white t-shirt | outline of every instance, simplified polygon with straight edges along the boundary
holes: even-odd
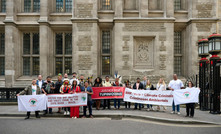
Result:
[[[161,91],[166,90],[166,83],[165,85],[161,84],[158,83],[156,87],[158,91]]]
[[[40,81],[38,81],[38,85],[40,88],[41,91],[42,85],[42,80]]]
[[[36,95],[37,86],[35,85],[34,87],[32,84],[32,95]]]
[[[178,80],[171,80],[168,86],[169,87],[175,90],[180,89],[182,88],[180,87],[184,87],[183,82],[181,80],[177,79]]]

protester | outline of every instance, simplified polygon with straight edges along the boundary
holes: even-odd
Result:
[[[79,84],[79,80],[77,78],[77,74],[78,73],[74,72],[72,74],[72,79],[70,81],[71,86],[73,82],[73,80],[76,80],[77,82],[77,84]]]
[[[92,100],[91,95],[93,94],[93,90],[92,89],[90,85],[89,87],[89,84],[86,80],[84,84],[85,86],[85,91],[87,94],[87,106],[84,106],[83,109],[83,117],[81,118],[86,118],[86,108],[90,109],[89,110],[89,114],[90,118],[93,118],[92,111]]]
[[[83,93],[84,89],[84,76],[82,75],[81,74],[79,84],[78,85]]]
[[[165,91],[166,89],[166,85],[164,80],[162,79],[164,78],[160,78],[156,86],[156,90],[159,91]],[[158,112],[160,110],[160,106],[158,104],[157,108]],[[165,106],[161,106],[163,107],[163,111],[165,112],[166,110]]]
[[[116,109],[120,109],[120,105],[121,99],[114,99],[114,107],[115,111]],[[122,83],[119,82],[119,77],[118,77],[116,78],[115,79],[115,83],[114,81],[113,86],[123,87],[121,86],[123,86]],[[118,107],[116,107],[117,104],[116,103],[118,102]]]
[[[74,106],[76,107],[71,107],[70,110],[70,117],[72,118],[76,118],[74,119],[79,118],[79,106]],[[72,87],[71,88],[71,92],[69,93],[77,93],[81,92],[80,88],[77,84],[77,80],[73,80]]]
[[[66,72],[64,75],[64,78],[61,80],[64,81],[64,79],[68,79],[68,74]]]
[[[60,93],[64,94],[65,93],[70,93],[71,91],[71,87],[69,83],[69,79],[66,78],[62,81],[64,81],[63,84],[60,89]],[[70,107],[64,107],[64,115],[70,115]]]
[[[54,84],[51,80],[51,77],[49,76],[48,75],[47,79],[42,86],[42,91],[46,94],[53,94],[54,92],[54,88],[55,90]],[[52,108],[49,108],[49,114],[54,114],[52,112]],[[46,115],[48,112],[48,108],[44,111],[44,115]]]
[[[102,87],[102,79],[99,77],[97,77],[94,82],[94,87]],[[99,110],[100,110],[100,107],[101,101],[102,100],[98,99],[96,101],[96,109]]]
[[[146,87],[147,81],[147,77],[145,76],[144,75],[143,80],[141,83],[143,84],[143,87]]]
[[[154,86],[151,84],[150,80],[147,80],[146,87],[145,85],[145,90],[154,90]],[[153,105],[149,104],[147,104],[147,111],[153,111],[154,110]]]
[[[192,119],[194,117],[194,113],[195,103],[187,103],[186,106],[186,116],[184,117],[189,117],[189,115]],[[188,84],[188,88],[193,88],[194,86],[194,85],[191,80],[190,82],[189,80]]]
[[[62,79],[62,75],[58,75],[58,80],[55,84],[54,94],[55,93],[56,94],[60,94],[60,88],[62,85],[63,84]],[[58,109],[57,113],[61,113],[61,108],[58,108]]]
[[[88,80],[87,78],[89,86],[92,87],[93,85],[92,78],[93,80],[93,75],[89,77],[88,76]]]
[[[32,84],[28,86],[22,91],[18,94],[17,95],[17,96],[22,95],[39,95],[41,93],[40,90],[40,89],[38,85],[36,85],[36,79],[33,79],[32,82]],[[25,120],[30,118],[30,113],[32,112],[28,111],[26,116],[25,119]],[[40,118],[39,113],[39,111],[35,111],[35,114],[36,118]]]
[[[137,82],[133,85],[133,89],[138,90],[143,90],[144,88],[142,83],[140,82],[140,78],[137,78]],[[138,109],[137,108],[137,106],[138,104],[136,103],[135,102],[135,106],[134,110]],[[139,111],[140,109],[141,111],[141,104],[139,104]]]
[[[171,80],[168,86],[169,89],[173,91],[176,90],[184,89],[184,86],[182,81],[178,79],[176,74],[173,75],[173,80]],[[173,100],[172,106],[172,110],[171,114],[175,114],[175,105]],[[180,112],[180,105],[177,105],[177,113],[179,116]]]
[[[106,80],[102,83],[103,87],[111,87],[112,85],[110,81],[109,80],[109,76],[106,76],[105,79]],[[106,105],[110,111],[111,108],[110,105],[110,99],[104,99],[103,110],[106,108]]]
[[[125,87],[131,89],[131,85],[129,80],[128,79],[125,83]],[[125,102],[125,108],[128,109],[126,108],[130,109],[131,103],[132,102]]]
[[[42,86],[44,82],[42,79],[42,75],[38,75],[38,81],[37,79],[36,83],[39,87],[40,89],[41,94],[42,92]]]

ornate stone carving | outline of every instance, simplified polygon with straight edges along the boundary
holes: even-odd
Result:
[[[159,41],[166,41],[166,36],[159,36]]]
[[[79,38],[77,44],[79,51],[91,51],[92,42],[91,37],[92,36],[81,36],[83,35],[79,36]]]
[[[159,58],[160,61],[166,61],[166,55],[162,55],[162,53]]]
[[[123,55],[123,61],[129,61],[129,55]]]
[[[130,42],[130,36],[128,35],[124,36],[123,35],[124,46],[122,47],[123,51],[129,51],[129,47],[127,43],[128,43],[129,40]]]
[[[92,23],[77,23],[78,31],[91,31],[92,25]]]
[[[153,38],[149,37],[137,37],[135,38],[134,51],[134,67],[138,69],[141,68],[145,69],[149,68],[153,68],[153,56],[154,58],[153,54],[154,50],[153,47],[154,49],[153,42]]]
[[[160,51],[166,51],[166,46],[165,46],[163,41],[161,42]]]
[[[212,23],[196,23],[197,31],[200,32],[210,32],[211,26],[212,28]]]
[[[78,67],[80,67],[77,69],[82,70],[91,70],[92,63],[91,59],[91,55],[79,55],[78,63]]]
[[[165,32],[166,30],[165,26],[164,28],[164,23],[125,23],[125,26],[123,27],[123,31],[134,32],[134,31],[147,32]]]
[[[129,59],[129,55],[123,55],[122,60],[123,58],[124,64],[122,68],[124,70],[129,70],[130,68],[128,64]]]
[[[76,15],[77,13],[77,18],[91,18],[92,17],[92,13],[91,12],[93,8],[93,4],[91,3],[80,3],[82,4],[78,3],[77,6],[77,11]]]
[[[197,17],[200,18],[211,18],[212,17],[212,13],[211,12],[213,7],[213,3],[209,2],[205,3],[198,2],[196,6],[196,10],[198,10],[198,14]]]
[[[160,66],[160,70],[166,70],[166,66],[163,61]]]

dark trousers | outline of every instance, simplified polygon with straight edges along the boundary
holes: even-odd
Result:
[[[35,111],[35,115],[36,117],[39,116],[39,111]],[[30,113],[32,112],[27,112],[27,116],[30,117]]]
[[[110,108],[110,99],[104,99],[103,109],[107,108],[105,107],[107,106],[109,110]]]
[[[52,108],[48,108],[48,106],[46,110],[44,110],[45,114],[46,112],[47,114],[49,109],[49,113],[52,113]]]
[[[139,105],[139,109],[141,109],[141,104],[135,103],[135,109],[137,109],[137,105]]]
[[[70,113],[70,107],[64,107],[64,111],[69,111]]]
[[[92,101],[88,101],[87,104],[88,105],[83,107],[83,113],[85,117],[86,115],[86,109],[88,106],[89,112],[90,117],[92,114]]]
[[[125,108],[130,108],[131,104],[131,102],[125,102]]]
[[[194,116],[194,111],[195,103],[189,103],[187,104],[186,105],[186,112],[188,117],[189,115],[190,113],[190,116]]]
[[[120,99],[114,99],[114,107],[115,109],[117,104],[116,104],[118,101],[118,110],[120,107]]]

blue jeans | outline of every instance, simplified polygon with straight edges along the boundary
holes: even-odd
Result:
[[[46,110],[43,111],[47,114],[48,113],[48,109],[49,109],[49,113],[52,113],[52,108],[48,108],[48,106]]]
[[[116,102],[118,102],[118,110],[120,107],[120,99],[114,99],[114,108],[116,108]]]
[[[151,104],[147,104],[147,105],[148,110],[151,106],[152,109],[152,105]]]
[[[175,108],[177,106],[177,112],[180,112],[180,105],[177,105],[175,106],[174,102],[173,100],[172,106],[172,110],[175,111]]]
[[[138,103],[135,103],[135,109],[137,109],[137,107]],[[139,108],[141,108],[141,104],[139,104]]]

